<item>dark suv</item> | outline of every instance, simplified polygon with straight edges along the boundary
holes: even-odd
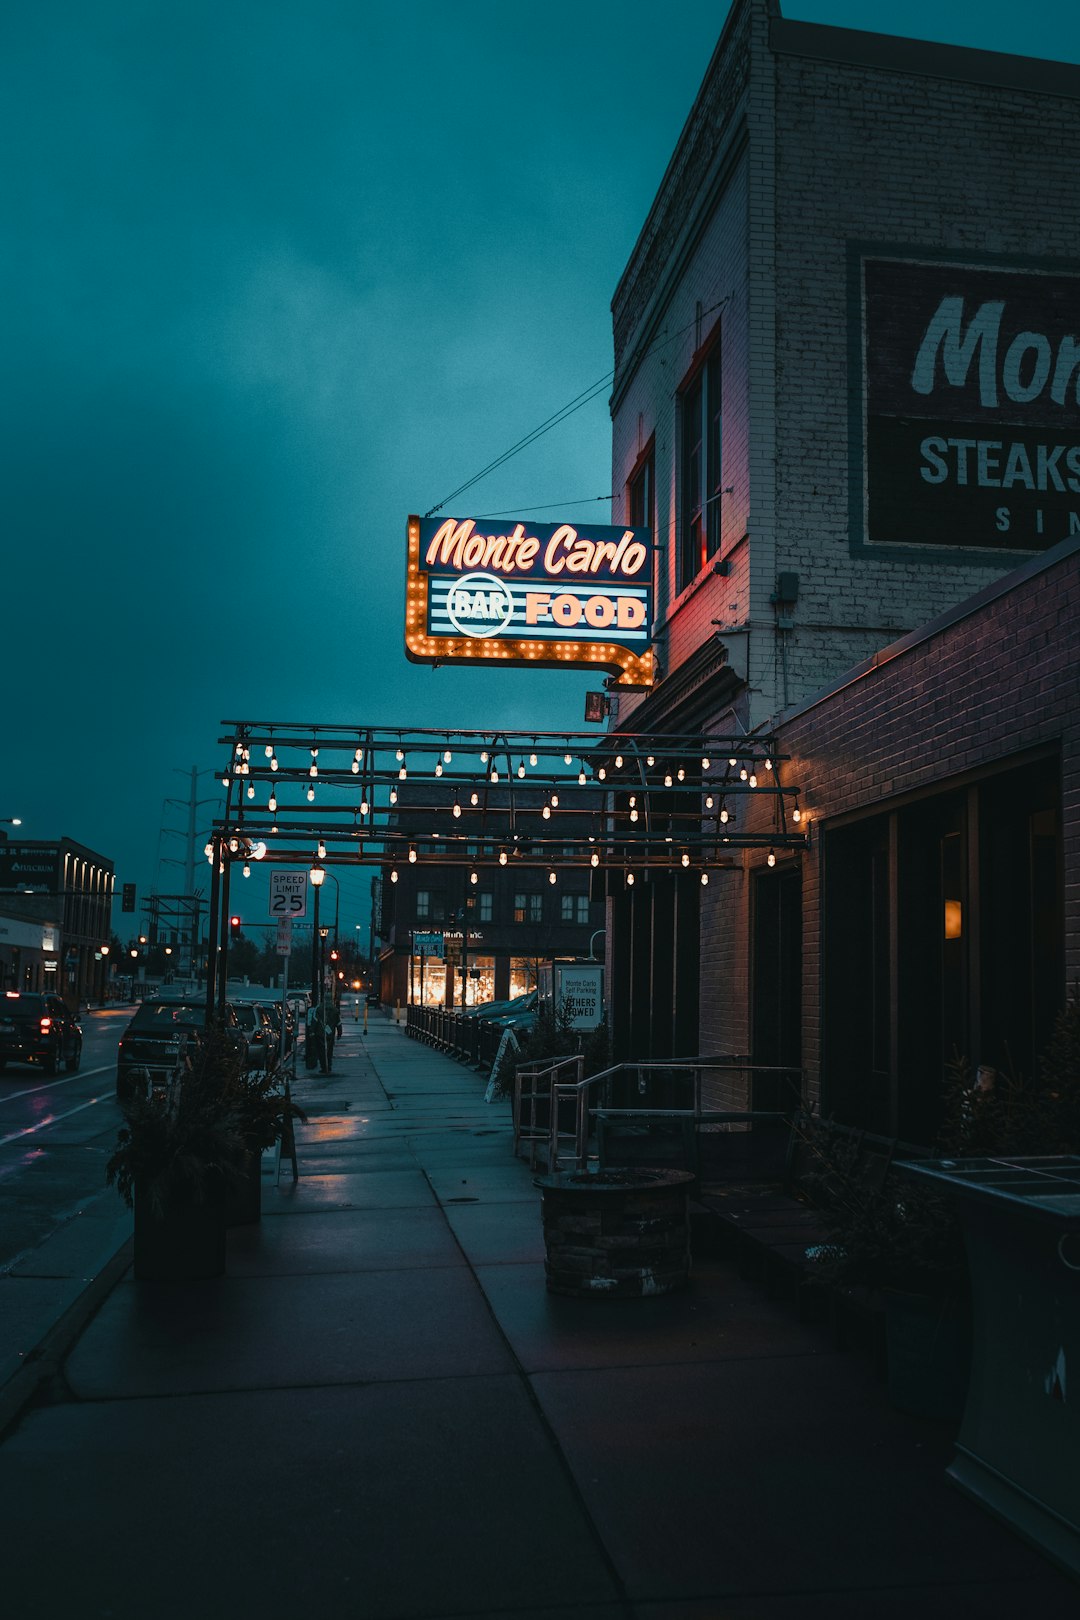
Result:
[[[59,996],[40,993],[5,991],[0,994],[0,1071],[10,1062],[38,1064],[49,1074],[56,1075],[62,1065],[71,1073],[80,1066],[83,1036],[78,1019]]]
[[[176,1000],[148,1000],[141,1004],[120,1039],[117,1064],[117,1099],[123,1103],[154,1080],[165,1081],[176,1069],[184,1053],[199,1043],[205,1026],[205,1000],[194,1001]],[[225,1010],[225,1033],[231,1044],[247,1059],[247,1043],[237,1024],[235,1012],[230,1004]]]

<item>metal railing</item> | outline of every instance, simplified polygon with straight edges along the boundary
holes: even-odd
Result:
[[[513,1149],[516,1156],[523,1141],[529,1144],[530,1167],[535,1168],[537,1150],[549,1139],[553,1098],[557,1085],[563,1082],[575,1085],[582,1081],[584,1058],[580,1053],[551,1063],[546,1058],[517,1064],[512,1094]]]
[[[470,1013],[440,1007],[409,1005],[406,1010],[406,1029],[409,1036],[477,1068],[494,1065],[505,1026]]]
[[[739,1114],[745,1123],[750,1114],[777,1113],[802,1107],[802,1074],[798,1068],[756,1065],[743,1055],[686,1058],[621,1063],[592,1076],[571,1081],[552,1078],[548,1126],[547,1166],[549,1173],[558,1173],[569,1159],[572,1169],[586,1170],[595,1158],[592,1124],[599,1109],[607,1119],[629,1118],[686,1121],[694,1131],[710,1125],[720,1128],[749,1128],[736,1122]],[[733,1100],[737,1089],[743,1092],[742,1106],[724,1110],[703,1105],[703,1089],[709,1081],[718,1079],[729,1084]],[[680,1090],[687,1098],[680,1107],[670,1105]],[[741,1087],[735,1085],[738,1076],[744,1077]]]

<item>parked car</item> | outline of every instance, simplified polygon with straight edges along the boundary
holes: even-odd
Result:
[[[281,1001],[266,1001],[262,1006],[273,1027],[273,1047],[275,1054],[280,1050],[281,1032]],[[285,1037],[284,1050],[286,1054],[291,1050],[295,1037],[295,1011],[292,1003],[287,1001],[285,1012]]]
[[[5,991],[0,997],[0,1071],[11,1061],[41,1066],[47,1074],[56,1075],[62,1065],[71,1073],[80,1066],[83,1037],[77,1014],[72,1012],[59,996],[33,992]]]
[[[257,1003],[236,1002],[234,1006],[237,1023],[245,1039],[247,1047],[247,1065],[249,1069],[265,1069],[273,1059],[277,1046],[277,1032],[273,1021],[264,1007]]]
[[[120,1038],[117,1067],[117,1099],[122,1102],[128,1100],[145,1083],[141,1077],[145,1073],[151,1083],[165,1081],[176,1068],[189,1045],[197,1043],[205,1027],[205,1000],[164,999],[143,1001]],[[248,1044],[238,1025],[235,1008],[226,1004],[224,1026],[228,1040],[247,1062]]]

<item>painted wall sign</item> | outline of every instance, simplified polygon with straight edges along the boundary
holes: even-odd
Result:
[[[862,510],[854,538],[865,543],[1039,551],[1080,532],[1080,273],[865,256],[860,259],[859,336],[862,348]]]
[[[6,842],[0,843],[0,892],[27,891],[57,895],[60,885],[60,856],[56,845],[18,844]]]
[[[653,556],[650,530],[566,523],[538,526],[462,518],[409,517],[405,653],[415,662],[453,661],[612,669],[623,686],[649,686],[654,678],[651,639]]]

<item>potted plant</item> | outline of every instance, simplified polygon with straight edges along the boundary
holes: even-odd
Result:
[[[227,1109],[244,1144],[244,1155],[239,1180],[227,1196],[225,1221],[228,1226],[257,1222],[261,1217],[261,1155],[284,1135],[286,1120],[299,1119],[306,1123],[306,1114],[292,1101],[287,1070],[277,1067],[249,1070],[225,1048],[219,1054],[218,1068],[223,1106]]]
[[[180,1063],[165,1086],[136,1093],[124,1105],[125,1120],[105,1174],[135,1214],[134,1270],[137,1277],[174,1280],[220,1276],[225,1268],[224,1199],[242,1177],[245,1150],[242,1121],[222,1082],[220,1062],[225,1040],[211,1031]]]

